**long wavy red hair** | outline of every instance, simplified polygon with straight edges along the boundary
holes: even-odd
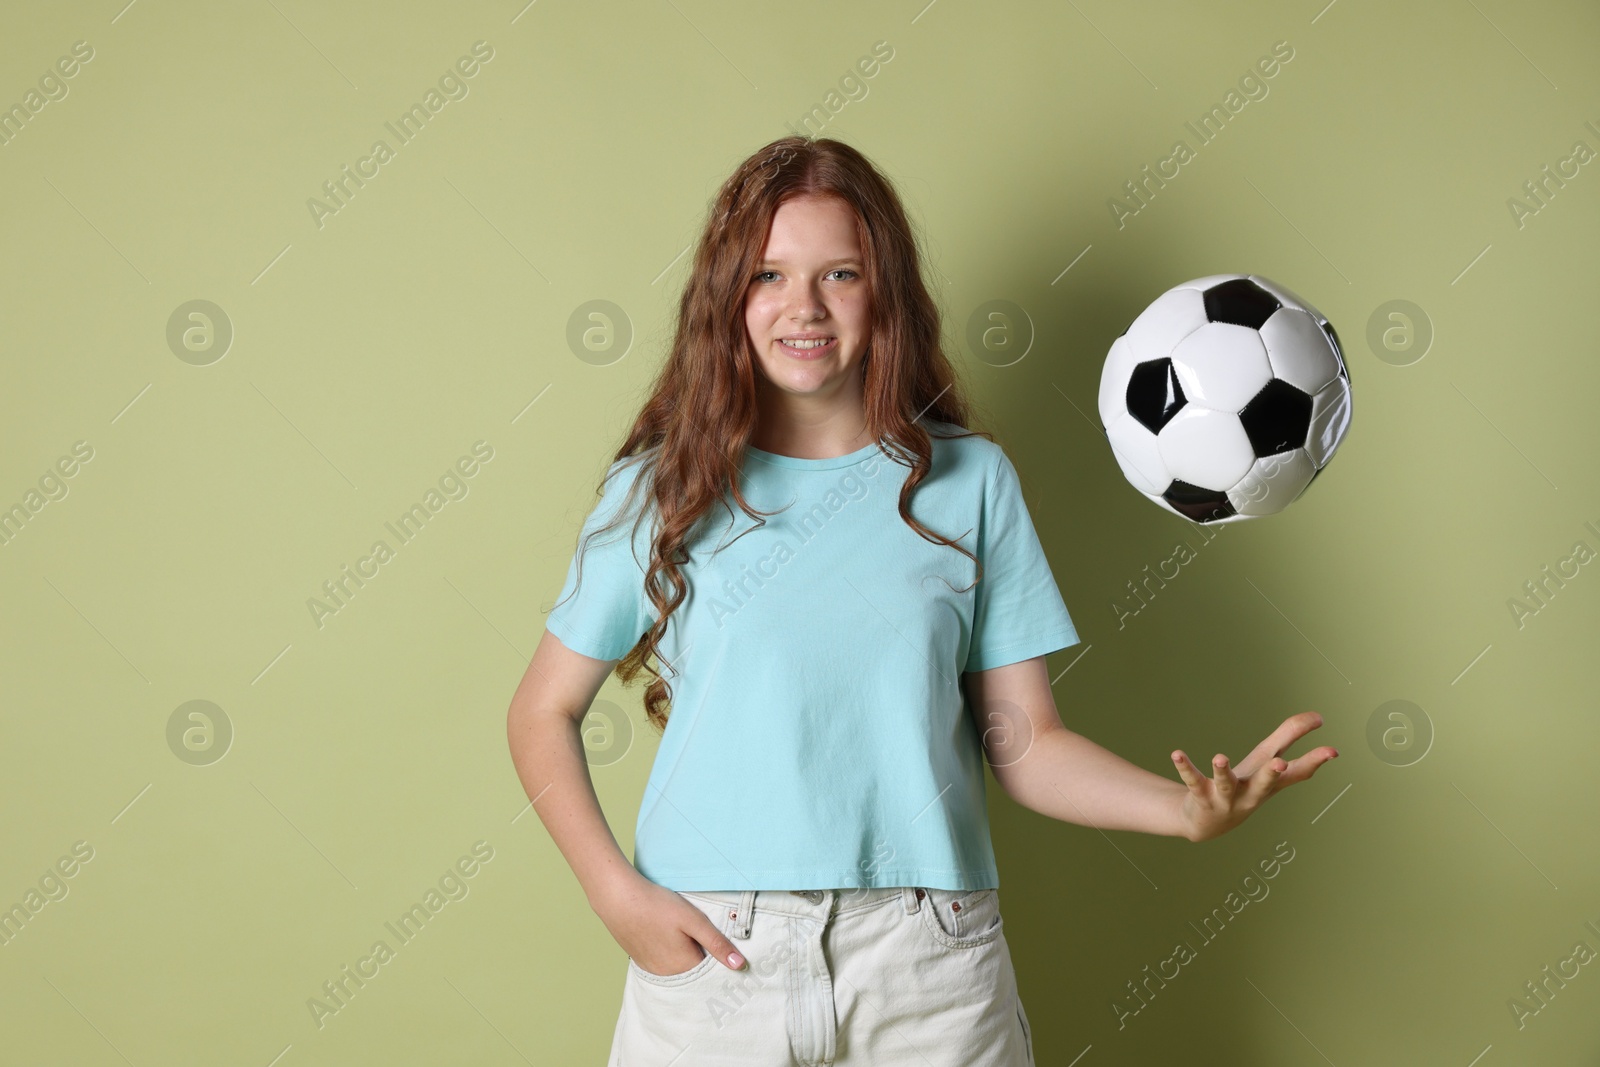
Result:
[[[792,197],[834,196],[853,206],[871,300],[872,324],[862,363],[865,415],[874,440],[896,461],[909,467],[897,508],[903,520],[926,540],[955,548],[981,566],[969,550],[920,524],[909,512],[912,494],[931,469],[933,444],[920,419],[949,423],[968,431],[954,436],[994,436],[972,428],[971,404],[941,343],[940,312],[923,279],[918,243],[896,191],[865,156],[842,141],[795,136],[773,141],[742,162],[719,190],[703,230],[681,298],[673,345],[642,409],[612,461],[640,455],[642,464],[629,502],[597,535],[618,525],[640,495],[648,496],[658,517],[644,583],[658,619],[614,669],[626,686],[644,669],[654,677],[643,696],[647,719],[664,731],[670,709],[670,683],[649,662],[654,657],[676,673],[657,648],[671,614],[687,596],[687,580],[681,570],[698,523],[731,494],[741,511],[761,524],[766,514],[749,506],[739,486],[739,467],[759,417],[756,401],[758,361],[745,327],[744,308],[778,206]]]

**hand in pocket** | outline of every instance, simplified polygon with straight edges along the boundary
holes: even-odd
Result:
[[[667,889],[640,876],[593,908],[614,938],[639,968],[661,978],[689,972],[709,954],[733,970],[745,966],[734,945],[699,908],[675,891]]]

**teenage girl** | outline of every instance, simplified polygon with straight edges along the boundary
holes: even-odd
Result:
[[[508,713],[508,738],[519,778],[595,911],[630,959],[609,1062],[614,1067],[824,1064],[925,1067],[1033,1064],[1032,1040],[1004,936],[985,806],[983,764],[1016,802],[1069,823],[1206,840],[1231,830],[1269,797],[1338,754],[1326,745],[1288,762],[1280,754],[1323,721],[1314,711],[1291,716],[1234,768],[1218,753],[1211,779],[1174,750],[1179,783],[1133,765],[1062,725],[1044,657],[1079,642],[1043,552],[1010,460],[987,432],[972,432],[968,404],[941,345],[938,310],[923,281],[915,238],[895,190],[863,155],[834,139],[778,139],[743,162],[720,190],[695,253],[670,355],[601,486],[559,600]],[[629,682],[643,669],[652,675],[643,706],[662,738],[639,810],[632,863],[611,834],[592,787],[578,726],[608,674]]]

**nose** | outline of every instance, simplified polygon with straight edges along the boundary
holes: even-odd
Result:
[[[796,323],[803,326],[812,321],[826,317],[827,309],[819,295],[810,288],[801,288],[795,293],[789,316]]]
[[[826,308],[819,302],[802,302],[793,309],[789,317],[797,325],[802,327],[826,317]]]

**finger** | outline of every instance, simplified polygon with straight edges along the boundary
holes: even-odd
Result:
[[[1250,776],[1249,781],[1242,797],[1242,801],[1251,807],[1257,806],[1281,787],[1283,772],[1288,768],[1288,762],[1279,757],[1274,757],[1262,768]]]
[[[1182,750],[1177,750],[1171,755],[1182,779],[1197,796],[1204,796],[1204,791],[1207,780],[1193,765]]]
[[[738,970],[744,966],[745,960],[731,940],[721,933],[704,915],[700,914],[701,922],[695,924],[694,929],[689,932],[707,953],[715,957],[731,969]]]
[[[1319,712],[1307,711],[1289,717],[1251,751],[1247,757],[1240,762],[1238,769],[1241,774],[1253,774],[1256,767],[1263,765],[1273,757],[1282,757],[1285,750],[1312,730],[1320,727],[1324,721]]]
[[[1231,768],[1227,757],[1219,752],[1213,759],[1214,777],[1214,785],[1219,795],[1226,800],[1231,800],[1237,791],[1239,783]]]
[[[1288,785],[1309,779],[1319,767],[1338,755],[1337,750],[1330,746],[1322,746],[1288,762],[1288,767],[1279,777],[1280,785]]]

